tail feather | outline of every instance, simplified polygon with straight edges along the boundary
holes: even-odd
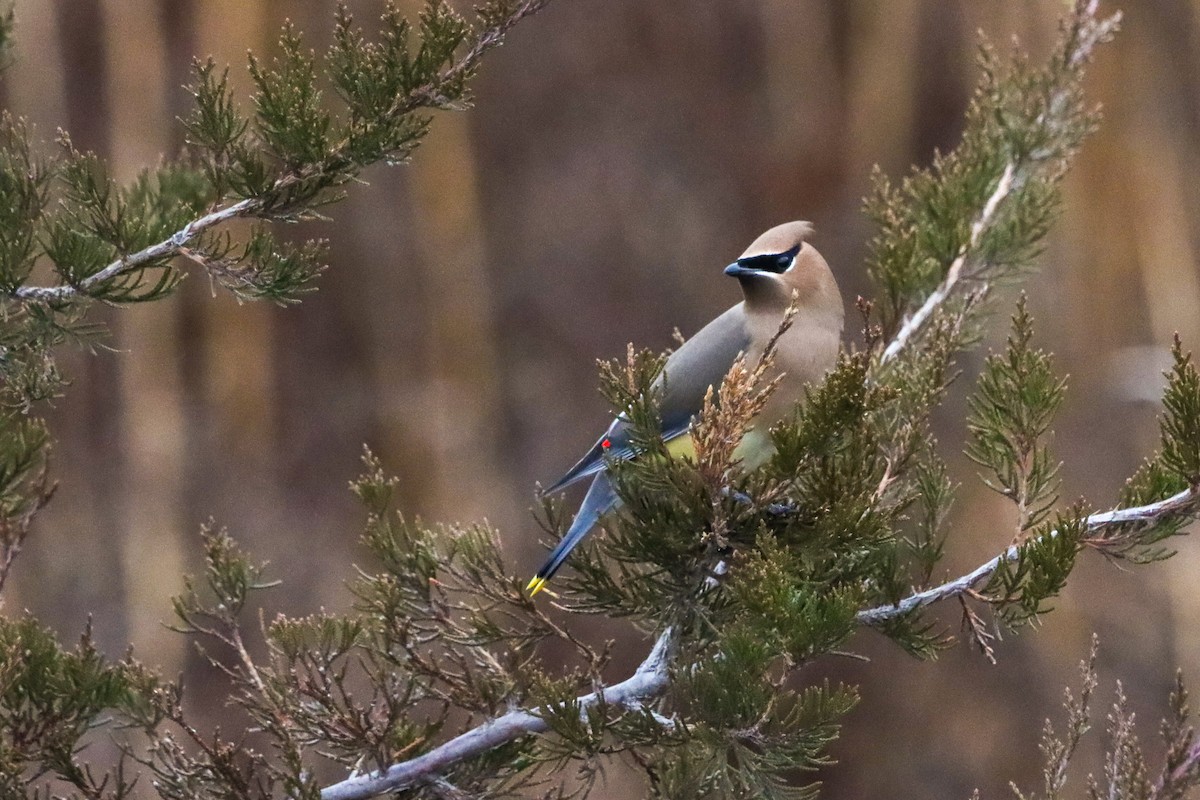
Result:
[[[595,525],[601,517],[615,506],[618,499],[606,472],[601,472],[594,479],[568,531],[549,556],[545,563],[526,587],[532,595],[540,591],[566,560],[571,552]]]

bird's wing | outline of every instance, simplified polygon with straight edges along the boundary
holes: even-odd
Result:
[[[701,410],[709,386],[718,386],[739,354],[745,352],[750,343],[743,306],[739,303],[712,321],[687,341],[667,359],[662,375],[656,380],[656,386],[665,386],[660,402],[663,440],[668,442],[686,433],[694,416]],[[610,458],[626,459],[634,454],[630,439],[630,425],[624,415],[620,415],[582,458],[561,478],[545,490],[546,494],[555,492],[604,470],[606,452]]]

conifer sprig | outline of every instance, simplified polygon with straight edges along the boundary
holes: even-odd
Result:
[[[154,299],[168,292],[180,278],[170,261],[183,253],[202,265],[227,265],[214,271],[218,279],[229,275],[231,253],[239,274],[234,289],[259,279],[265,286],[241,295],[283,300],[306,288],[321,269],[320,252],[311,249],[293,257],[305,266],[282,269],[261,254],[272,249],[253,245],[211,253],[205,233],[234,218],[247,217],[282,222],[306,216],[333,198],[328,192],[354,179],[364,167],[381,160],[399,164],[411,156],[428,129],[430,111],[464,108],[469,102],[468,84],[486,53],[500,44],[516,23],[541,9],[550,0],[490,0],[477,10],[474,26],[442,0],[429,0],[414,31],[393,3],[385,9],[379,43],[368,41],[343,6],[337,14],[335,44],[321,66],[294,28],[286,25],[279,40],[279,55],[268,64],[251,55],[248,68],[256,86],[253,117],[240,113],[224,72],[210,62],[196,63],[195,110],[186,122],[192,158],[170,167],[171,175],[146,173],[134,189],[118,188],[104,175],[95,156],[71,150],[34,186],[18,183],[43,209],[47,195],[39,187],[52,176],[65,183],[68,206],[39,237],[63,280],[58,286],[25,285],[23,281],[38,250],[15,253],[16,266],[7,270],[9,296],[17,301],[56,304],[88,298],[116,302]],[[12,152],[28,152],[29,145],[20,126],[9,126],[4,135],[21,140]],[[332,83],[342,107],[331,107],[321,87],[324,80]],[[174,208],[175,217],[156,225],[151,208]],[[145,197],[140,206],[130,201],[138,191]]]
[[[1084,519],[1085,529],[1081,542],[1109,555],[1121,555],[1124,546],[1135,547],[1151,545],[1160,539],[1154,533],[1161,525],[1168,524],[1174,529],[1195,518],[1200,512],[1200,491],[1188,488],[1162,500],[1139,506],[1125,507],[1089,515]],[[856,615],[860,623],[874,625],[911,614],[919,608],[968,593],[981,583],[988,580],[1004,563],[1018,560],[1027,545],[1012,545],[1003,553],[962,576],[926,590],[915,592],[894,605],[884,605],[862,610]],[[1149,541],[1139,540],[1131,544],[1122,535],[1117,544],[1109,544],[1108,533],[1114,531],[1124,534],[1130,527],[1149,535]],[[1047,535],[1057,535],[1052,529]]]
[[[875,503],[900,536],[896,568],[885,585],[897,602],[914,583],[919,587],[929,580],[948,533],[941,527],[954,497],[928,422],[957,375],[955,356],[979,340],[980,322],[995,284],[1018,276],[1036,253],[1057,211],[1059,182],[1073,156],[1095,124],[1096,112],[1085,103],[1079,84],[1095,49],[1114,34],[1121,15],[1102,18],[1095,0],[1078,0],[1061,26],[1058,45],[1048,62],[1039,66],[1016,54],[1005,63],[986,45],[981,51],[982,80],[969,107],[963,139],[953,151],[937,154],[930,168],[916,170],[897,186],[880,177],[865,210],[880,226],[868,259],[868,271],[878,290],[874,302],[864,305],[872,363],[869,380],[890,397],[870,414],[885,464]],[[1042,522],[1053,506],[1056,467],[1045,444],[1048,420],[1061,400],[1061,388],[1026,342],[1023,353],[1011,352],[1025,376],[993,359],[973,404],[974,435],[968,453],[995,472],[994,486],[1014,499],[1018,509],[1018,539]],[[887,633],[918,652],[929,652],[928,625],[919,616],[885,615]],[[986,571],[989,577],[1006,561],[1002,558]]]
[[[26,797],[31,776],[53,776],[86,797],[126,797],[134,781],[124,773],[125,759],[112,771],[95,771],[80,760],[80,750],[89,731],[101,724],[113,710],[132,710],[137,704],[144,672],[132,661],[111,663],[96,649],[89,622],[74,649],[63,648],[53,632],[29,616],[16,620],[0,617],[0,732],[0,795],[7,797]]]
[[[94,339],[104,331],[86,320],[91,303],[125,304],[155,301],[173,293],[190,263],[240,299],[293,303],[311,290],[324,268],[324,242],[282,243],[271,225],[315,216],[371,163],[404,163],[422,142],[434,112],[468,106],[470,82],[487,52],[499,45],[515,24],[544,7],[549,0],[487,0],[469,21],[442,0],[428,0],[416,24],[410,25],[393,2],[386,5],[376,40],[368,39],[342,7],[336,15],[334,45],[323,58],[311,52],[293,26],[284,26],[274,59],[249,58],[249,70],[256,89],[245,114],[229,84],[226,73],[210,61],[196,61],[192,113],[184,120],[188,146],[180,158],[146,170],[128,185],[118,185],[96,154],[77,151],[66,132],[59,132],[57,156],[42,155],[23,120],[0,116],[0,312],[6,321],[0,337],[0,394],[5,404],[26,408],[61,391],[66,381],[56,368],[55,349],[64,343]],[[239,217],[258,221],[245,241],[235,240],[224,224]],[[36,265],[47,265],[58,277],[57,285],[30,283]],[[0,51],[5,46],[12,14],[0,18]]]
[[[1061,464],[1053,459],[1046,443],[1054,415],[1064,399],[1065,381],[1054,374],[1049,354],[1030,346],[1034,328],[1022,294],[1012,321],[1012,330],[1004,355],[992,354],[986,359],[976,392],[969,400],[970,410],[967,423],[970,438],[966,450],[968,457],[994,474],[994,479],[984,479],[987,485],[1015,503],[1018,515],[1016,539],[1021,537],[1044,520],[1056,500],[1057,475]]]
[[[1079,0],[1062,25],[1059,46],[1045,67],[1035,68],[1018,56],[1006,71],[990,47],[982,48],[981,63],[984,79],[968,110],[964,140],[951,153],[938,155],[929,169],[915,170],[898,189],[878,175],[875,194],[867,203],[867,212],[881,228],[874,241],[867,269],[881,292],[874,310],[879,313],[883,364],[894,360],[942,314],[966,312],[959,304],[963,297],[985,294],[993,281],[1009,276],[1033,256],[1057,209],[1057,185],[1070,160],[1096,122],[1096,112],[1084,103],[1081,87],[1082,74],[1097,47],[1111,38],[1120,23],[1120,13],[1098,18],[1098,0]]]

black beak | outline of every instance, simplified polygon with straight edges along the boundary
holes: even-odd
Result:
[[[739,277],[746,275],[754,274],[758,271],[756,270],[744,267],[740,263],[735,261],[727,266],[724,270],[724,274],[728,276]]]

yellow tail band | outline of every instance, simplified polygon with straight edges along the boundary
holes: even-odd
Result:
[[[526,591],[533,597],[545,588],[547,582],[547,578],[537,577],[533,577],[526,587]]]

